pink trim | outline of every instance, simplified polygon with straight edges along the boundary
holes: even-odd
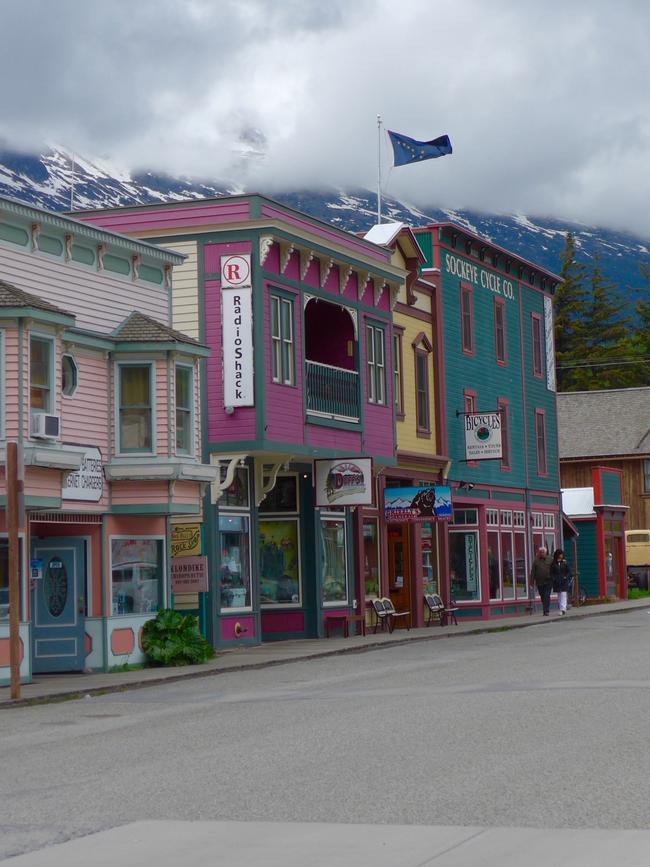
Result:
[[[512,467],[511,456],[510,419],[510,400],[503,397],[497,397],[497,408],[502,410],[502,444],[504,441],[504,433],[505,435],[507,458],[505,461],[502,457],[501,466],[502,471],[511,471]],[[505,418],[505,424],[503,420]]]
[[[532,312],[531,317],[532,358],[532,364],[533,376],[537,378],[543,378],[543,356],[542,333],[542,324],[541,315]],[[538,347],[538,353],[536,350]]]
[[[548,467],[547,440],[546,433],[546,422],[545,417],[546,413],[544,409],[535,409],[535,427],[536,449],[537,471],[538,476],[543,477],[549,477]],[[539,420],[541,420],[542,427],[541,431],[543,436],[543,469],[540,465],[540,433]]]
[[[460,318],[461,344],[462,354],[470,356],[475,356],[474,321],[473,287],[465,283],[460,283]],[[465,330],[466,316],[469,326],[469,347],[465,341]],[[467,297],[469,309],[466,313],[464,301]]]
[[[255,619],[253,616],[230,616],[221,620],[221,638],[224,640],[236,640],[256,638]],[[236,627],[237,623],[241,626],[242,633],[237,636]]]
[[[494,319],[495,341],[495,352],[497,365],[502,366],[507,366],[507,329],[506,304],[504,298],[494,297]],[[499,355],[499,334],[501,334],[502,351],[502,356]]]

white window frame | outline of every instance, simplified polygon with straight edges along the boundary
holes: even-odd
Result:
[[[323,588],[321,585],[321,600],[323,608],[332,608],[344,606],[348,606],[350,599],[350,586],[349,553],[349,544],[347,520],[345,512],[333,510],[328,510],[319,512],[321,544],[322,544],[322,525],[324,521],[337,521],[342,522],[344,534],[345,568],[345,589],[346,593],[345,600],[336,600],[326,601],[322,598]],[[325,576],[321,576],[321,583],[324,577]]]
[[[141,456],[155,455],[157,450],[156,431],[156,361],[150,360],[123,360],[116,361],[115,413],[115,428],[116,456]],[[121,370],[126,367],[149,367],[150,385],[151,436],[151,450],[142,449],[123,450],[121,442]]]
[[[294,332],[294,302],[280,294],[270,292],[270,324],[271,346],[271,378],[274,383],[291,386],[295,385],[295,355]],[[283,305],[287,305],[289,312],[288,320],[289,324],[289,335],[283,334],[283,321],[282,317]],[[283,351],[286,345],[288,349],[288,370],[283,372]],[[278,329],[278,334],[273,333],[274,306],[276,310],[276,318]]]
[[[386,360],[385,331],[383,327],[367,322],[366,327],[366,357],[368,386],[367,384],[368,402],[377,405],[386,406]],[[377,348],[380,348],[380,357],[378,357]]]
[[[53,335],[36,331],[31,331],[29,335],[29,396],[30,416],[42,413],[52,415],[56,414],[56,386],[57,382],[56,371],[56,340]],[[48,403],[47,408],[33,408],[31,404],[31,391],[32,387],[31,374],[31,347],[33,339],[49,344],[49,370]]]
[[[193,364],[185,362],[176,362],[174,369],[174,450],[176,455],[193,457],[195,453],[195,388],[194,375],[195,369]],[[189,407],[182,407],[180,411],[189,413],[189,430],[188,434],[189,440],[187,448],[179,450],[177,446],[177,414],[179,410],[177,402],[177,378],[179,369],[186,372],[189,378]]]

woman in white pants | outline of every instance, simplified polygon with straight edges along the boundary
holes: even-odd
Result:
[[[552,562],[550,568],[550,574],[553,584],[553,591],[558,593],[558,598],[560,615],[565,615],[567,610],[567,599],[569,583],[571,575],[569,565],[562,549],[557,549],[554,553]]]

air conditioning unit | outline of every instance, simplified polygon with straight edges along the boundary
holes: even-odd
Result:
[[[32,437],[41,439],[54,440],[59,439],[60,435],[60,417],[57,415],[52,415],[44,413],[34,413],[31,417],[31,424],[30,433]]]

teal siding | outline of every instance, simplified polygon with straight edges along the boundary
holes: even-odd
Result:
[[[617,473],[603,471],[601,475],[603,495],[603,503],[611,505],[622,504],[621,476]]]
[[[588,597],[597,597],[599,593],[599,585],[596,540],[596,519],[591,520],[575,522],[580,534],[576,539],[580,587],[585,591]],[[566,558],[570,560],[571,548],[568,547]],[[570,561],[571,569],[575,569],[575,564]]]

